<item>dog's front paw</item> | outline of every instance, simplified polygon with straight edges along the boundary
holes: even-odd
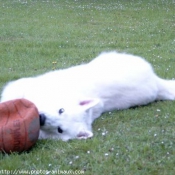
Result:
[[[78,139],[87,139],[93,137],[93,133],[89,131],[83,131],[79,132],[79,134],[77,136]]]

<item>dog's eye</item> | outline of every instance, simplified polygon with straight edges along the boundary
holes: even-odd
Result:
[[[58,126],[58,131],[59,133],[63,133],[63,130],[59,127]]]
[[[59,111],[59,114],[65,113],[63,112],[65,111],[64,108],[60,108],[62,109],[59,109],[58,113]]]

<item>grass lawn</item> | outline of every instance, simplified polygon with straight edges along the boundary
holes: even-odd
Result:
[[[22,77],[36,75],[50,70],[63,68],[87,62],[96,56],[101,52],[107,50],[116,50],[135,54],[144,57],[153,64],[156,73],[161,77],[171,79],[175,78],[175,0],[79,0],[0,0],[0,92],[5,82]],[[51,140],[39,140],[33,148],[28,152],[17,154],[15,153],[10,155],[0,154],[0,174],[12,174],[18,170],[17,174],[27,174],[28,170],[34,174],[64,174],[83,173],[89,175],[113,174],[122,175],[175,175],[175,102],[157,102],[146,106],[120,111],[114,111],[102,115],[93,125],[94,137],[88,140],[74,140],[67,142]],[[65,170],[70,170],[69,172],[60,172]]]

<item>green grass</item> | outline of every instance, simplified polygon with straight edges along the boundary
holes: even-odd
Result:
[[[132,53],[144,57],[152,63],[157,74],[164,78],[175,79],[175,73],[174,69],[175,61],[175,0],[133,0],[129,1],[119,0],[87,0],[65,0],[0,0],[0,91],[6,82],[12,80],[22,77],[35,75],[55,69],[63,68],[87,62],[99,54],[97,53],[107,50],[117,50]],[[46,170],[51,171],[58,170],[83,170],[84,174],[91,175],[106,174],[129,175],[174,175],[175,171],[175,102],[167,102],[161,102],[153,103],[147,106],[109,113],[103,115],[93,123],[94,137],[88,140],[74,140],[67,142],[51,140],[39,140],[33,148],[28,152],[8,155],[0,154],[0,170],[0,174],[4,174],[1,170]]]

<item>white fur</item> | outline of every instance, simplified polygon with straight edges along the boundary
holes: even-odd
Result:
[[[114,110],[126,109],[133,106],[147,104],[156,100],[174,100],[175,96],[175,81],[171,80],[164,80],[158,77],[154,72],[150,64],[140,57],[123,53],[111,52],[99,54],[98,57],[87,64],[73,67],[63,70],[54,71],[32,78],[23,78],[13,82],[8,83],[3,90],[2,95],[1,102],[13,99],[21,98],[25,98],[33,102],[37,107],[39,111],[47,116],[45,124],[41,129],[40,138],[54,138],[61,139],[66,141],[70,139],[77,138],[79,139],[92,137],[93,135],[91,126],[93,121],[104,112]],[[65,112],[61,114],[58,112],[60,108],[64,108]],[[62,127],[63,133],[58,133],[58,127]]]

